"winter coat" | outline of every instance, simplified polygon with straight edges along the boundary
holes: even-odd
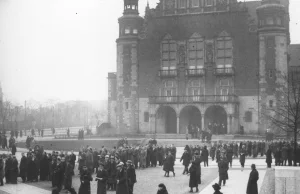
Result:
[[[201,153],[201,158],[203,161],[207,161],[208,160],[208,156],[209,154],[207,148],[204,148]]]
[[[190,168],[189,169],[190,176],[189,183],[189,187],[193,188],[194,187],[198,187],[197,176],[197,168],[196,164],[192,164]]]
[[[219,179],[222,180],[227,180],[228,178],[228,162],[226,160],[222,160],[218,163],[219,171]]]
[[[245,149],[242,149],[240,152],[240,162],[241,164],[245,163],[245,159],[246,155],[247,154]]]
[[[3,179],[4,177],[4,163],[3,159],[0,159],[0,178]]]
[[[245,193],[250,194],[258,194],[258,189],[257,182],[259,178],[259,175],[257,170],[255,169],[251,171],[249,178],[247,188],[247,192]]]
[[[163,170],[167,172],[170,171],[174,171],[174,159],[173,155],[169,155],[165,158],[164,163]]]
[[[106,194],[106,184],[108,177],[107,171],[105,170],[101,170],[103,171],[98,170],[96,177],[97,178],[102,178],[102,180],[96,179],[98,183],[97,184],[97,194]]]
[[[285,145],[282,149],[282,160],[287,160],[288,158],[288,149]]]
[[[116,194],[127,194],[129,193],[128,186],[127,174],[126,170],[122,169],[121,171],[117,171],[116,177],[117,181],[120,181],[117,184],[116,190]]]
[[[197,183],[200,184],[201,184],[201,161],[199,157],[196,157],[195,159],[196,167],[196,171]]]
[[[20,167],[19,165],[20,171],[20,177],[26,177],[27,175],[27,157],[23,156],[22,157],[20,163]]]
[[[180,162],[183,161],[183,165],[186,166],[188,166],[190,163],[191,158],[189,153],[188,152],[184,152],[180,160]]]
[[[268,149],[266,153],[266,163],[272,163],[272,153],[271,149]]]
[[[78,194],[91,194],[90,180],[91,182],[93,179],[91,175],[88,171],[86,171],[82,173],[80,177],[80,182],[81,182]]]
[[[132,185],[137,182],[136,179],[136,173],[134,167],[135,166],[130,165],[127,170],[127,173],[128,185]]]

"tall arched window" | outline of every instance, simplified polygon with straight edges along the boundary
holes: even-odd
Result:
[[[233,47],[232,43],[232,39],[227,32],[222,32],[217,39],[217,61],[216,59],[217,67],[220,68],[231,68],[233,63],[233,55],[232,51]]]
[[[188,42],[188,51],[189,55],[188,59],[189,63],[188,62],[189,69],[203,69],[204,67],[204,40],[199,33],[194,33]]]

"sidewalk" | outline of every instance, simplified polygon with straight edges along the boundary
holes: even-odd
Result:
[[[249,177],[251,170],[244,170],[243,172],[239,170],[230,170],[228,171],[229,181],[228,179],[225,186],[222,186],[221,191],[224,194],[239,194],[246,193],[247,185]],[[220,178],[216,178],[215,180],[210,183],[207,187],[200,192],[198,193],[203,194],[212,194],[214,191],[212,187],[215,183],[218,183],[219,179]],[[266,170],[258,170],[259,174],[258,186],[258,190],[259,192],[264,179],[265,173],[266,175]]]

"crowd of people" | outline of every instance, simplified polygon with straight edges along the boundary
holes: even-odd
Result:
[[[53,193],[58,193],[63,189],[67,190],[72,193],[77,193],[72,186],[72,178],[75,174],[75,170],[78,170],[80,178],[80,187],[78,193],[86,194],[91,193],[90,182],[94,180],[98,182],[97,187],[99,194],[106,193],[107,190],[114,190],[118,194],[132,194],[134,189],[134,184],[138,181],[134,169],[142,169],[153,167],[161,166],[164,172],[164,177],[168,177],[171,171],[174,177],[176,176],[174,168],[177,150],[174,145],[159,145],[156,140],[151,139],[144,145],[129,145],[126,138],[119,140],[118,146],[111,148],[103,147],[99,149],[88,146],[81,148],[77,157],[73,152],[58,152],[46,153],[42,146],[32,150],[31,147],[27,153],[22,153],[22,157],[19,163],[15,156],[16,150],[16,141],[14,137],[11,137],[8,142],[6,137],[3,133],[0,140],[4,149],[10,148],[12,154],[0,156],[0,184],[3,185],[4,176],[7,183],[17,184],[17,177],[21,177],[23,182],[46,181],[50,181],[53,188]],[[296,164],[300,163],[300,148],[298,145],[295,153],[293,149],[293,142],[281,140],[267,142],[265,141],[251,141],[200,143],[196,146],[190,145],[186,145],[183,154],[180,159],[184,166],[183,174],[189,174],[189,182],[190,192],[199,191],[198,186],[201,182],[201,163],[203,163],[204,167],[209,166],[209,157],[218,163],[219,173],[219,183],[213,187],[216,192],[220,192],[222,184],[224,187],[228,178],[228,171],[232,165],[233,158],[239,158],[242,172],[245,164],[246,158],[253,157],[266,156],[267,167],[271,167],[272,158],[275,158],[275,165],[292,165],[292,161],[296,158]],[[252,180],[258,179],[258,173],[252,164]],[[249,183],[248,189],[256,189],[255,181]],[[163,191],[168,192],[163,184],[159,186],[158,193]],[[75,169],[77,160],[78,168]],[[27,139],[33,138],[29,135]]]

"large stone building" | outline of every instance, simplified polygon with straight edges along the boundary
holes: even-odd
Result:
[[[270,124],[264,115],[269,108],[276,108],[277,93],[284,82],[279,74],[287,73],[288,61],[288,48],[290,43],[289,32],[289,0],[268,0],[245,2],[239,2],[235,0],[160,0],[155,9],[151,9],[147,5],[144,19],[138,15],[138,0],[124,0],[124,11],[123,16],[119,18],[119,37],[117,41],[117,72],[108,74],[109,93],[108,104],[108,120],[116,129],[118,133],[162,133],[185,134],[187,125],[192,124],[205,128],[213,124],[220,126],[213,132],[221,134],[229,134],[238,133],[241,125],[247,133],[263,133]]]

